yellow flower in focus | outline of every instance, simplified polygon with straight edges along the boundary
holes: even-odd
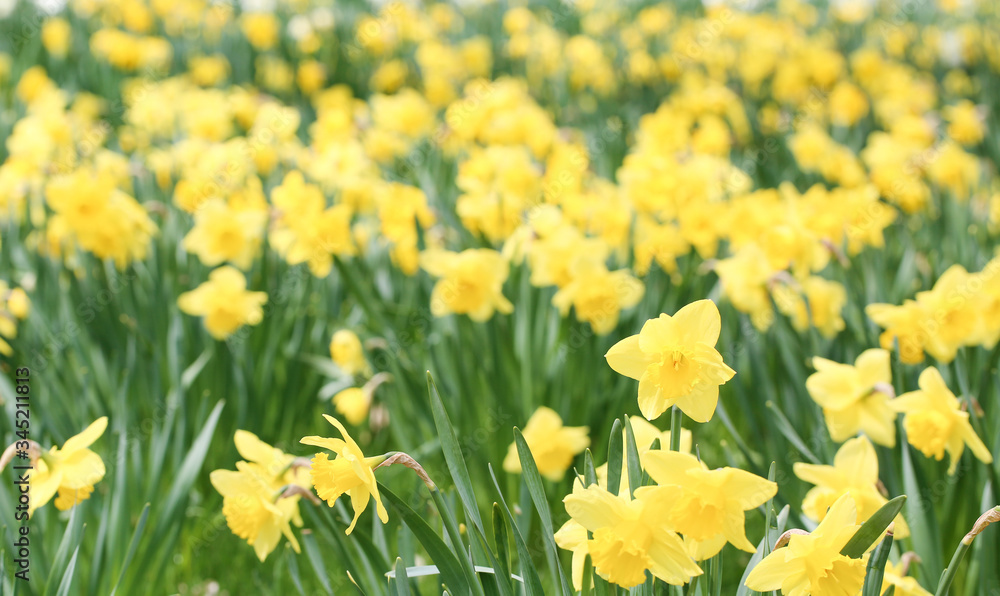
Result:
[[[669,450],[671,443],[671,431],[661,431],[651,423],[640,417],[629,417],[629,421],[632,427],[641,466],[645,468],[645,454],[656,452],[652,448],[654,442],[659,439],[659,450]],[[690,453],[693,445],[693,433],[687,429],[682,429],[679,448],[680,452]],[[606,462],[596,469],[597,480],[600,486],[607,487],[607,480],[608,466]],[[619,493],[623,493],[630,490],[628,477],[628,473],[621,473]],[[623,434],[623,470],[627,470],[629,455],[626,438]]]
[[[263,292],[251,292],[246,290],[246,279],[239,270],[229,266],[225,266],[216,269],[210,273],[208,280],[193,290],[182,294],[178,298],[178,307],[187,314],[204,317],[204,325],[214,339],[223,340],[245,324],[257,325],[263,318],[262,306],[267,302],[267,294]]]
[[[588,550],[588,530],[575,520],[571,519],[566,521],[554,535],[555,542],[560,549],[572,551],[571,568],[574,591],[582,591],[584,565]]]
[[[723,362],[721,355],[715,348],[721,329],[721,321],[718,309],[711,300],[700,300],[685,306],[673,316],[663,314],[646,322],[639,334],[620,341],[607,352],[606,357],[611,368],[622,375],[639,380],[639,407],[645,417],[653,421],[674,404],[696,422],[706,422],[712,418],[718,401],[719,387],[734,376],[735,372]]]
[[[742,470],[729,467],[711,470],[693,454],[659,450],[648,452],[643,459],[644,468],[660,486],[638,488],[635,493],[636,498],[659,503],[670,527],[683,536],[686,547],[696,561],[706,560],[718,554],[727,542],[744,551],[754,552],[755,547],[747,538],[745,532],[745,512],[760,506],[776,494],[777,484]]]
[[[45,505],[59,492],[54,505],[60,510],[67,510],[89,497],[95,484],[104,478],[106,470],[102,457],[89,449],[90,445],[102,436],[107,426],[108,417],[100,417],[79,434],[68,439],[61,449],[54,446],[47,452],[43,452],[34,464],[34,469],[29,471],[30,500],[28,510],[29,517],[37,509]]]
[[[367,508],[371,497],[375,499],[377,513],[382,523],[388,522],[388,516],[380,497],[373,469],[383,461],[384,457],[366,458],[358,445],[350,436],[342,424],[332,416],[324,415],[325,419],[341,433],[343,439],[309,436],[301,439],[300,443],[319,447],[334,452],[336,456],[332,461],[326,453],[316,454],[312,460],[312,480],[318,496],[333,507],[339,497],[345,493],[349,494],[354,512],[354,518],[345,533],[349,535],[353,530],[360,516]]]
[[[806,495],[802,505],[803,514],[820,523],[826,517],[828,509],[844,494],[850,494],[856,506],[858,524],[868,520],[888,500],[878,491],[878,457],[868,437],[863,436],[846,441],[837,452],[832,466],[795,463],[793,468],[796,476],[802,480],[815,485]],[[895,518],[895,534],[897,538],[909,537],[909,528],[901,514]]]
[[[574,457],[589,446],[588,427],[565,427],[561,418],[554,410],[543,406],[538,408],[532,415],[523,430],[523,437],[530,450],[539,472],[543,476],[553,481],[561,480],[572,463]],[[516,446],[512,443],[503,462],[503,469],[510,473],[521,473],[522,469]]]
[[[331,358],[338,367],[348,375],[369,374],[371,369],[365,357],[362,344],[359,338],[352,330],[342,329],[334,333],[330,346]]]
[[[275,549],[283,534],[296,552],[300,552],[300,545],[291,530],[291,522],[299,517],[297,498],[282,498],[282,490],[264,475],[261,467],[242,461],[236,464],[238,470],[215,470],[210,475],[211,484],[223,497],[223,513],[232,532],[252,546],[261,562]],[[296,525],[301,525],[300,519]]]
[[[258,466],[261,474],[270,482],[275,483],[278,487],[294,484],[307,489],[311,488],[309,473],[305,466],[294,466],[295,457],[262,441],[253,433],[243,430],[237,430],[234,436],[234,442],[240,456],[245,460]]]
[[[591,253],[578,256],[569,267],[571,280],[553,296],[552,302],[559,310],[562,316],[566,316],[571,306],[575,309],[577,319],[589,323],[596,334],[603,335],[611,332],[617,326],[621,311],[635,306],[641,299],[645,290],[643,283],[631,275],[628,270],[609,271],[604,263],[598,260],[602,253],[595,254]]]
[[[617,496],[595,485],[585,488],[579,483],[575,483],[573,493],[564,499],[566,510],[574,521],[594,535],[587,542],[587,548],[593,562],[595,571],[603,578],[622,587],[629,588],[641,584],[645,579],[647,569],[655,577],[671,585],[683,585],[703,572],[691,558],[682,540],[669,525],[661,510],[664,503],[657,500],[631,500],[624,494]],[[579,530],[575,537],[579,539]]]
[[[807,535],[791,535],[788,545],[774,551],[766,557],[752,570],[745,583],[748,588],[761,592],[780,590],[784,596],[812,595],[817,596],[845,596],[859,593],[864,584],[866,556],[855,560],[839,553],[859,528],[855,505],[850,496],[846,494],[834,503],[826,517],[814,531]]]
[[[72,38],[72,30],[69,24],[65,19],[56,17],[46,18],[42,26],[41,34],[42,42],[47,51],[53,56],[60,58],[65,57],[68,51]]]
[[[969,421],[969,413],[961,410],[957,398],[947,387],[939,371],[932,367],[924,370],[918,380],[920,390],[904,393],[889,403],[895,411],[905,414],[903,422],[908,442],[926,456],[942,461],[946,450],[950,458],[949,475],[954,473],[967,444],[975,456],[983,462],[989,464],[993,461],[992,454],[975,432]]]
[[[197,255],[204,265],[212,267],[227,261],[244,270],[249,269],[258,252],[268,217],[267,212],[260,210],[234,210],[221,199],[210,199],[200,205],[195,214],[195,226],[184,238],[182,244],[186,250]]]
[[[440,317],[449,314],[466,314],[474,321],[485,321],[491,318],[496,310],[505,314],[512,312],[514,306],[502,295],[502,287],[509,273],[508,263],[499,252],[489,249],[468,249],[459,253],[432,248],[420,254],[420,266],[431,275],[440,278],[432,291],[430,308],[435,317]]]
[[[837,363],[820,357],[813,358],[813,365],[817,371],[806,379],[806,388],[813,400],[822,408],[831,439],[836,442],[842,442],[863,432],[877,444],[894,448],[896,441],[896,412],[888,405],[892,394],[890,360],[891,354],[887,350],[875,348],[862,352],[855,361],[854,365]]]

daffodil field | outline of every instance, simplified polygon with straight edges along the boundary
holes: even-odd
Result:
[[[0,0],[0,516],[0,595],[571,595],[1000,596],[1000,16],[993,0],[435,1],[191,0]]]

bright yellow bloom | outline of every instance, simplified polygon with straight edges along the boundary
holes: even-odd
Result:
[[[659,442],[659,450],[669,450],[671,442],[671,431],[661,431],[651,423],[640,417],[629,417],[641,465],[645,468],[645,454],[655,452],[651,447],[658,438]],[[693,445],[693,433],[687,429],[681,429],[680,451],[684,453],[690,453]],[[606,463],[595,469],[599,486],[607,487],[607,478],[608,466]],[[630,491],[628,473],[622,473],[620,479],[620,492]],[[629,458],[626,438],[623,434],[623,470],[627,469]]]
[[[862,352],[855,361],[855,365],[841,364],[819,357],[813,358],[813,365],[817,370],[806,380],[806,388],[813,400],[822,407],[831,438],[836,442],[842,442],[863,432],[878,444],[894,448],[896,440],[895,412],[888,405],[892,394],[890,360],[891,355],[887,350],[875,348]]]
[[[29,472],[30,499],[28,511],[30,517],[36,509],[45,505],[59,492],[54,504],[60,510],[67,510],[90,496],[96,483],[103,479],[106,471],[105,465],[101,457],[88,447],[102,436],[107,426],[108,417],[100,417],[79,434],[68,439],[61,449],[54,446],[47,452],[42,452],[38,460],[34,462],[35,469]]]
[[[512,312],[514,306],[502,295],[502,287],[509,273],[508,263],[499,252],[489,249],[468,249],[459,253],[436,249],[423,252],[420,256],[420,266],[433,276],[441,278],[434,287],[431,297],[431,311],[437,318],[451,313],[466,314],[475,321],[485,321],[491,318],[496,310],[505,314]]]
[[[566,316],[571,306],[575,309],[577,319],[589,323],[596,334],[603,335],[611,332],[618,324],[621,310],[635,306],[642,298],[645,288],[642,282],[631,275],[628,270],[609,271],[604,263],[596,260],[590,255],[582,255],[573,261],[569,268],[571,280],[553,296],[552,303],[559,309],[562,316]]]
[[[332,361],[347,375],[370,374],[370,366],[366,359],[361,341],[353,331],[346,329],[341,329],[334,333],[329,347]]]
[[[589,446],[588,427],[565,427],[561,418],[554,410],[543,406],[538,408],[531,416],[522,433],[541,475],[553,481],[557,481],[563,478],[567,470],[571,465],[574,457]],[[503,463],[503,469],[510,473],[521,473],[521,466],[516,444],[511,443]]]
[[[594,535],[586,543],[596,572],[603,578],[627,589],[644,582],[646,569],[659,579],[671,585],[682,585],[703,572],[689,555],[681,538],[674,532],[661,512],[663,504],[657,500],[629,499],[626,493],[616,496],[596,484],[584,489],[580,483],[575,483],[573,493],[564,499],[567,512],[579,524]],[[564,534],[563,543],[568,544]]]
[[[977,294],[982,286],[960,265],[951,265],[938,279],[931,290],[917,293],[916,300],[926,309],[926,317],[922,324],[925,338],[925,350],[936,359],[945,363],[953,361],[960,346],[977,344],[979,328],[981,324],[979,303]]]
[[[897,342],[901,361],[907,364],[920,364],[924,359],[924,350],[927,335],[923,328],[928,316],[925,307],[916,301],[912,300],[905,300],[901,306],[879,303],[866,305],[865,312],[871,320],[884,329],[879,338],[880,346],[885,349],[892,349]]]
[[[371,404],[371,393],[362,388],[355,387],[351,387],[338,392],[332,399],[333,403],[338,413],[344,416],[350,424],[357,426],[364,422],[368,415]]]
[[[859,528],[855,505],[850,496],[846,494],[834,503],[826,517],[814,531],[807,535],[792,535],[787,546],[774,551],[762,560],[751,572],[746,581],[746,587],[759,592],[779,590],[786,596],[853,596],[859,593],[864,584],[866,556],[859,559],[853,559],[839,553]]]
[[[554,535],[557,546],[562,549],[572,551],[571,567],[574,590],[581,591],[583,582],[583,572],[585,560],[588,553],[588,534],[587,529],[573,519],[566,521],[563,525]]]
[[[847,292],[841,284],[816,276],[810,276],[801,282],[801,292],[785,284],[778,285],[773,292],[774,300],[780,311],[790,317],[793,326],[797,331],[804,332],[812,325],[825,337],[832,338],[846,326],[840,313],[847,302]]]
[[[354,512],[354,518],[345,533],[349,535],[353,530],[360,516],[367,508],[371,497],[375,499],[377,514],[383,523],[388,522],[388,516],[380,497],[373,469],[386,458],[382,457],[366,458],[360,448],[337,419],[324,414],[324,418],[340,432],[343,439],[309,436],[301,439],[301,443],[326,449],[336,454],[336,458],[331,461],[326,453],[316,454],[312,459],[312,479],[318,496],[333,507],[339,497],[345,493],[349,494]]]
[[[986,464],[992,463],[993,458],[988,448],[976,434],[969,421],[969,413],[961,410],[957,398],[946,385],[938,370],[932,367],[924,370],[918,380],[920,390],[906,393],[891,401],[890,405],[895,411],[905,413],[903,422],[909,443],[928,457],[933,457],[939,461],[943,459],[946,450],[950,457],[949,475],[954,473],[966,445],[970,448],[975,456]]]
[[[72,30],[70,24],[65,19],[56,17],[51,17],[46,19],[42,26],[41,35],[43,44],[48,52],[55,57],[62,58],[67,54],[72,38]]]
[[[663,450],[647,452],[642,459],[646,470],[659,486],[638,488],[635,493],[636,498],[659,503],[670,527],[683,535],[685,544],[692,557],[698,561],[709,559],[719,553],[727,542],[744,551],[754,552],[755,547],[747,538],[745,532],[745,512],[761,505],[777,493],[777,484],[745,471],[729,467],[711,470],[694,455]],[[682,489],[678,495],[675,487]]]
[[[268,50],[276,44],[280,31],[280,26],[274,15],[267,13],[260,12],[244,14],[241,19],[241,23],[243,31],[251,45],[258,50]]]
[[[714,348],[721,330],[721,321],[718,309],[711,300],[700,300],[686,306],[672,316],[663,314],[646,322],[639,334],[622,340],[610,349],[606,355],[609,364],[616,372],[639,381],[639,408],[647,419],[654,420],[674,404],[696,422],[706,422],[712,418],[718,401],[719,387],[734,376],[735,372],[723,362],[721,354]]]
[[[184,249],[197,255],[203,264],[212,267],[227,261],[244,270],[249,268],[258,252],[268,217],[266,211],[250,210],[234,210],[221,199],[210,199],[201,204],[195,214],[195,227],[184,237],[182,245]]]
[[[812,519],[818,522],[823,520],[832,504],[845,494],[850,494],[856,506],[858,523],[864,522],[888,501],[878,490],[878,459],[874,447],[867,437],[862,436],[845,442],[838,451],[831,466],[795,463],[793,468],[797,478],[815,485],[806,495],[802,505],[803,512]],[[909,537],[909,528],[901,514],[895,518],[895,534],[897,538]]]
[[[264,475],[260,467],[240,460],[236,465],[238,471],[224,470],[214,470],[210,476],[211,483],[223,497],[223,513],[232,532],[252,545],[261,563],[274,550],[283,534],[297,552],[301,551],[298,542],[291,530],[290,524],[298,515],[298,497],[282,498],[282,490]]]
[[[255,549],[258,558],[263,562],[277,545],[283,533],[298,553],[299,545],[291,529],[290,524],[302,527],[302,521],[298,507],[299,494],[283,495],[288,486],[295,486],[308,491],[311,487],[309,473],[304,466],[294,466],[295,458],[262,441],[255,434],[242,430],[236,430],[234,441],[240,455],[246,460],[237,463],[237,471],[225,470],[214,470],[210,476],[211,482],[223,497],[223,513],[231,530]]]
[[[263,318],[263,306],[267,300],[267,294],[263,292],[251,292],[246,290],[246,280],[242,272],[232,267],[224,266],[211,272],[208,280],[193,290],[180,295],[178,299],[178,307],[187,314],[195,316],[203,316],[206,329],[216,340],[224,340],[244,324],[257,325]]]

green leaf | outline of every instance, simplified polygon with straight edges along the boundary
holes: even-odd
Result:
[[[147,521],[150,508],[150,503],[146,503],[144,506],[132,537],[129,543],[128,549],[116,582],[111,592],[111,596],[115,595],[129,566],[138,546]]]
[[[509,577],[511,573],[511,557],[509,545],[509,539],[508,528],[504,517],[499,505],[494,501],[492,509],[492,519],[494,534],[494,545],[500,568],[505,576]]]
[[[308,558],[320,583],[328,594],[334,594],[326,568],[323,557],[316,543],[314,533],[307,531],[303,531],[301,537],[301,542]]]
[[[862,557],[872,545],[884,535],[886,530],[902,509],[907,499],[906,495],[900,495],[886,503],[868,519],[842,549],[841,554],[848,557],[857,559]]]
[[[609,441],[608,462],[607,487],[608,491],[617,496],[619,491],[622,469],[624,439],[622,435],[622,426],[619,419],[615,419],[613,423]]]
[[[290,544],[286,544],[284,551],[285,558],[288,565],[289,575],[296,589],[301,596],[306,596],[303,587],[298,566],[297,556]]]
[[[626,463],[629,481],[630,497],[642,484],[642,470],[636,442],[629,417],[626,416],[625,421],[626,447],[627,452]]]
[[[394,593],[398,596],[410,596],[409,580],[407,576],[406,567],[402,559],[397,557],[395,564],[395,577],[390,582],[390,587],[394,588]]]
[[[523,578],[526,596],[544,596],[544,591],[529,550],[504,499],[491,465],[488,465],[490,474],[507,522],[510,526],[518,554],[519,564],[522,578]]]
[[[45,587],[45,595],[54,594],[59,587],[68,564],[67,560],[71,557],[71,551],[75,552],[81,541],[84,527],[82,510],[87,504],[80,504],[70,509],[70,518],[53,560]]]
[[[482,531],[483,526],[475,496],[475,492],[462,451],[461,447],[433,379],[429,370],[426,375],[432,411],[442,450],[457,491],[466,511],[466,517]]]
[[[541,477],[529,448],[520,430],[515,427],[514,432],[515,442],[522,468],[522,475],[528,488],[532,501],[541,521],[545,544],[552,562],[562,593],[567,596],[571,593],[565,574],[559,561],[558,551],[554,538],[554,530],[550,510]]]
[[[79,546],[77,546],[66,568],[57,591],[56,596],[68,596],[71,592],[75,575],[75,568],[79,551]]]
[[[461,564],[455,555],[440,536],[424,521],[423,517],[418,514],[395,494],[379,483],[379,491],[388,504],[394,509],[401,519],[410,529],[441,571],[442,581],[459,594],[473,594],[473,588],[469,584]]]
[[[883,581],[885,566],[888,560],[893,541],[893,535],[887,532],[879,545],[874,552],[869,558],[866,569],[866,574],[863,587],[862,596],[879,596],[881,592],[881,588]]]

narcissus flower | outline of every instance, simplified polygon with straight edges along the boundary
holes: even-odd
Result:
[[[643,283],[634,277],[626,270],[609,271],[604,263],[584,257],[576,259],[570,267],[571,280],[553,296],[552,302],[560,311],[563,316],[567,315],[571,306],[575,309],[576,315],[579,320],[588,322],[596,334],[603,335],[611,332],[618,323],[621,310],[635,306],[641,300],[645,289]]]
[[[368,415],[371,404],[371,393],[360,387],[350,387],[337,393],[333,398],[333,403],[338,413],[344,416],[350,424],[357,426],[364,422]]]
[[[659,486],[638,488],[635,493],[636,498],[659,503],[670,527],[683,535],[685,544],[694,560],[706,560],[718,554],[727,542],[744,551],[753,552],[756,548],[747,538],[745,532],[745,512],[761,505],[777,493],[777,484],[734,467],[711,470],[693,454],[668,451],[649,451],[643,458],[643,466]]]
[[[236,464],[238,470],[214,470],[210,476],[211,483],[223,497],[223,513],[232,532],[253,547],[262,563],[278,544],[283,534],[297,553],[301,550],[289,524],[298,516],[297,498],[282,498],[282,491],[263,475],[261,467],[242,461]]]
[[[502,295],[502,287],[508,276],[509,270],[508,263],[499,252],[489,249],[468,249],[459,253],[440,250],[428,250],[420,255],[420,266],[433,276],[440,278],[434,287],[431,297],[431,312],[438,317],[451,313],[466,314],[475,321],[485,321],[491,318],[496,310],[504,314],[512,312],[514,306]]]
[[[779,590],[786,596],[854,596],[863,588],[867,555],[856,560],[839,553],[859,528],[855,505],[850,496],[846,494],[834,503],[823,522],[809,535],[791,535],[788,545],[774,551],[766,557],[752,570],[745,583],[748,588],[760,592]]]
[[[178,307],[187,314],[204,317],[205,327],[215,339],[223,340],[245,324],[257,325],[263,318],[262,306],[267,302],[267,294],[263,292],[251,292],[246,290],[246,281],[244,275],[238,270],[228,265],[215,270],[209,275],[209,279],[194,290],[181,294],[178,299]]]
[[[195,226],[184,238],[183,247],[188,251],[197,255],[205,266],[215,266],[227,261],[244,270],[249,269],[259,249],[267,219],[266,210],[236,210],[220,199],[210,199],[201,204],[195,214]]]
[[[888,500],[878,490],[879,474],[878,459],[874,447],[867,437],[862,436],[848,441],[838,450],[832,466],[795,463],[793,469],[798,478],[815,485],[806,495],[801,508],[806,516],[818,522],[823,520],[832,504],[845,494],[850,494],[856,506],[858,523],[863,522],[870,518]],[[895,534],[897,538],[909,537],[909,528],[901,514],[895,518]]]
[[[355,375],[361,373],[368,374],[371,368],[366,359],[361,341],[353,331],[346,329],[341,329],[334,333],[329,347],[332,360],[343,372],[349,375]]]
[[[702,571],[691,558],[682,540],[672,529],[661,511],[663,503],[658,500],[631,499],[625,494],[616,496],[596,485],[585,488],[577,482],[572,493],[563,500],[571,518],[594,535],[586,543],[596,572],[603,578],[628,589],[645,581],[647,569],[655,577],[671,585],[682,585],[690,581],[693,576],[701,575]]]
[[[30,498],[28,512],[30,517],[33,512],[47,503],[58,493],[54,503],[59,510],[67,510],[90,496],[96,483],[103,479],[106,470],[104,462],[98,454],[90,450],[89,446],[102,436],[107,426],[108,417],[101,417],[86,428],[83,432],[68,439],[61,449],[54,446],[47,452],[42,452],[34,463],[35,469],[29,472]]]
[[[609,350],[606,357],[611,368],[623,375],[639,380],[639,407],[644,416],[651,421],[675,404],[696,422],[707,422],[712,418],[718,401],[718,387],[733,377],[736,373],[723,362],[721,354],[714,348],[720,334],[721,322],[718,309],[711,300],[700,300],[684,307],[672,316],[663,314],[646,322],[639,334],[620,341]]]
[[[385,524],[388,520],[388,514],[381,500],[373,469],[385,460],[384,456],[366,458],[358,445],[350,436],[343,425],[336,419],[328,415],[324,415],[325,419],[341,433],[343,439],[308,436],[301,439],[301,443],[323,448],[335,453],[335,458],[331,460],[326,453],[316,454],[312,459],[312,480],[318,496],[333,507],[340,495],[349,494],[354,512],[354,518],[345,533],[349,535],[353,530],[361,514],[367,509],[370,499],[374,498],[379,519]]]
[[[535,411],[522,432],[524,439],[530,450],[541,475],[553,481],[561,480],[572,463],[574,457],[589,446],[588,427],[565,427],[561,418],[554,410],[543,406]],[[510,473],[521,473],[521,466],[516,445],[512,442],[503,463],[503,469]]]
[[[890,354],[887,350],[875,348],[862,352],[855,361],[855,365],[841,364],[819,357],[813,358],[813,364],[817,371],[806,380],[806,388],[813,400],[822,407],[831,438],[837,442],[842,442],[863,432],[876,443],[888,447],[895,447],[896,414],[888,405],[892,394],[890,360]]]
[[[928,457],[933,457],[938,461],[942,460],[946,450],[950,457],[949,475],[954,473],[967,444],[975,456],[986,464],[992,463],[993,458],[988,448],[976,434],[969,421],[969,413],[961,410],[957,398],[947,387],[938,370],[932,367],[924,370],[918,380],[920,390],[906,393],[891,401],[890,406],[896,411],[904,414],[903,422],[909,443]]]
[[[211,483],[223,497],[223,511],[228,525],[235,535],[247,541],[262,562],[275,548],[283,534],[297,553],[301,549],[291,529],[291,523],[301,528],[302,522],[298,506],[301,495],[311,488],[306,466],[295,466],[295,457],[269,445],[248,431],[237,430],[234,437],[237,450],[246,461],[236,462],[237,470],[214,470],[210,476]]]

